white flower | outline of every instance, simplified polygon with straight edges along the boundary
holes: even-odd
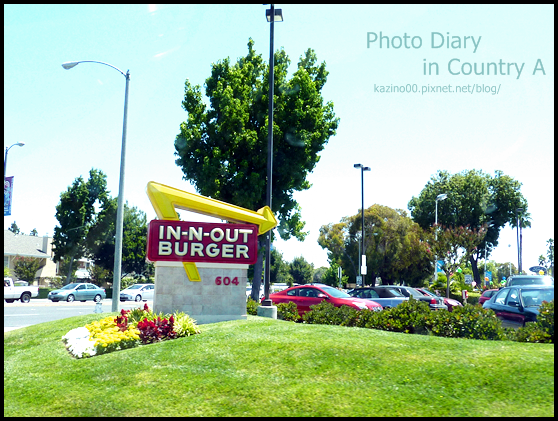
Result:
[[[77,358],[82,358],[84,353],[86,353],[92,356],[96,354],[95,345],[94,347],[95,341],[90,338],[88,329],[84,327],[79,327],[69,331],[69,332],[61,338],[66,341],[68,350]]]

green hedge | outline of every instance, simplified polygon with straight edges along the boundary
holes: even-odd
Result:
[[[515,330],[503,328],[501,322],[492,310],[484,309],[479,305],[466,304],[465,306],[454,308],[452,312],[445,310],[431,311],[426,303],[411,299],[393,308],[387,308],[378,312],[366,309],[360,311],[347,306],[337,307],[324,300],[319,305],[311,306],[311,310],[303,315],[303,322],[311,324],[323,324],[362,327],[396,332],[426,334],[449,337],[490,340],[510,340],[524,342],[539,342],[554,343],[554,301],[542,304],[539,310],[540,314],[537,323],[528,323],[526,327]]]

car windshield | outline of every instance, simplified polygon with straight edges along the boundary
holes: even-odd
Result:
[[[320,286],[320,289],[332,296],[336,298],[352,298],[350,295],[342,291],[336,289],[332,287],[324,286]]]
[[[78,283],[73,283],[69,284],[61,288],[61,289],[65,290],[69,290],[74,289],[79,285],[81,285]]]
[[[437,295],[432,292],[426,289],[422,289],[421,291],[422,291],[427,294],[427,295],[437,297],[435,296]]]
[[[520,277],[512,277],[512,278],[508,286],[527,285],[554,285],[554,279],[550,276],[532,276],[534,277],[526,276],[522,276]]]
[[[135,284],[133,285],[128,287],[127,289],[139,289],[144,285],[139,284]]]
[[[551,302],[554,298],[554,288],[548,288],[550,289],[543,288],[545,289],[522,289],[521,293],[525,307],[537,307],[541,305],[543,301]]]
[[[406,288],[407,291],[414,297],[421,297],[424,295],[422,294],[416,290],[412,288]]]

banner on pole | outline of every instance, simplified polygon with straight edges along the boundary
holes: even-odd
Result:
[[[5,177],[4,188],[4,216],[8,216],[11,215],[12,198],[13,192],[13,176],[9,176],[11,177]]]

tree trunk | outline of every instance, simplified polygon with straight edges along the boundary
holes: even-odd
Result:
[[[258,239],[258,258],[254,266],[254,276],[252,282],[252,288],[250,296],[254,301],[259,302],[260,300],[259,295],[262,279],[263,263],[265,247],[265,235],[261,235]]]
[[[479,273],[477,265],[477,261],[474,257],[472,253],[468,261],[470,261],[473,273],[473,278],[476,283],[476,285],[480,288],[482,284],[481,282]]]
[[[72,269],[74,257],[73,255],[70,260],[68,273],[65,284],[63,285],[67,285],[69,284],[71,280]]]

